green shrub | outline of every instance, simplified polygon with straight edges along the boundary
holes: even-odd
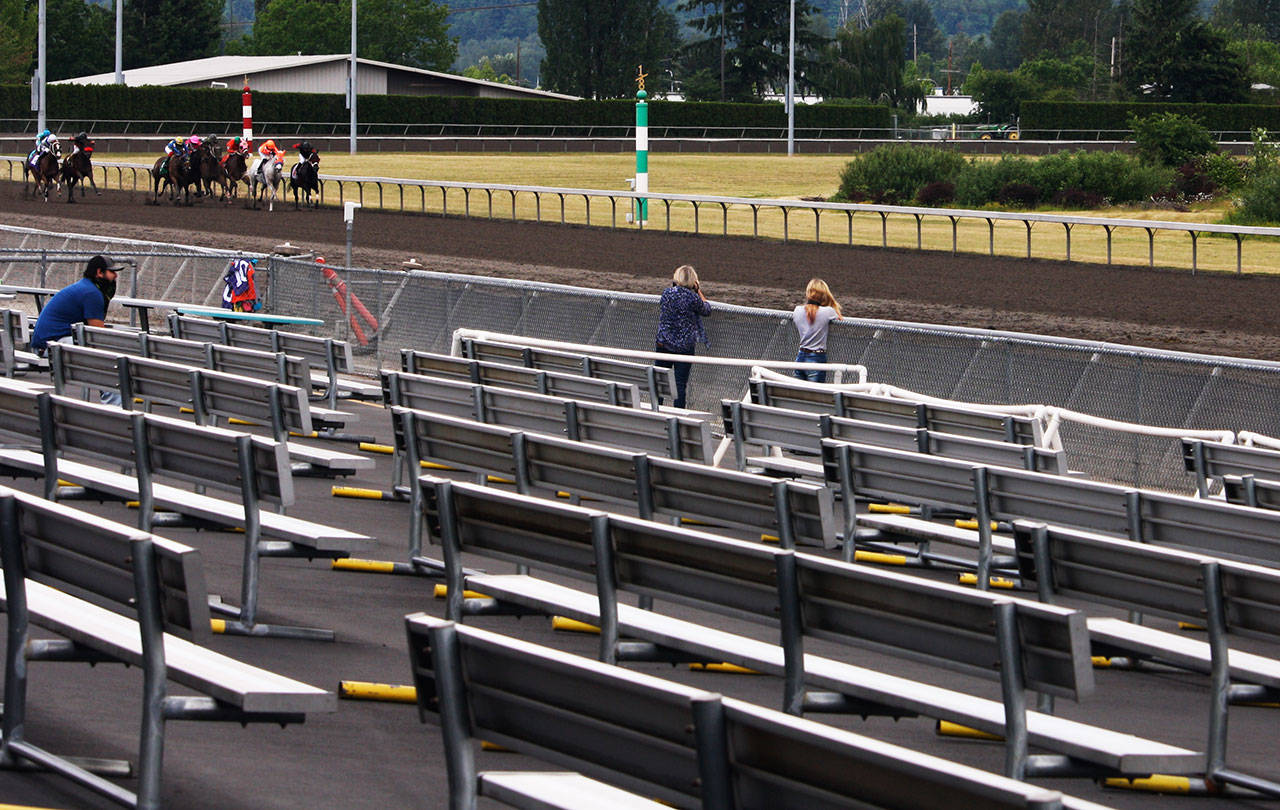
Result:
[[[1233,191],[1239,188],[1244,182],[1246,167],[1244,163],[1234,156],[1227,153],[1215,152],[1201,157],[1197,164],[1197,168],[1212,181],[1217,188]]]
[[[844,167],[836,200],[855,200],[870,199],[881,203],[897,204],[913,200],[922,188],[932,183],[952,181],[965,165],[964,156],[949,150],[900,144],[879,146],[872,151],[858,156]]]
[[[956,203],[963,207],[981,207],[997,201],[1001,190],[1012,184],[1032,184],[1034,180],[1032,161],[1024,157],[1004,155],[997,161],[970,161],[956,179]]]
[[[1233,209],[1228,212],[1226,219],[1228,223],[1242,225],[1256,225],[1263,226],[1280,225],[1280,169],[1274,169],[1253,176],[1240,190],[1240,194]]]
[[[1129,117],[1129,125],[1134,134],[1135,149],[1140,159],[1147,164],[1177,167],[1217,150],[1217,144],[1208,131],[1194,118],[1176,113],[1166,112],[1143,117],[1133,116]]]

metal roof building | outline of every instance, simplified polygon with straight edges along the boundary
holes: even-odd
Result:
[[[350,54],[326,54],[322,55],[249,56],[221,56],[125,70],[124,83],[129,86],[147,85],[196,88],[225,86],[238,89],[246,79],[253,90],[267,92],[346,93]],[[358,62],[357,77],[360,95],[431,95],[497,98],[551,98],[571,100],[577,97],[360,58]],[[55,82],[61,84],[114,84],[115,73],[103,73]]]

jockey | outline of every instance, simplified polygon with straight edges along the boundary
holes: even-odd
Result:
[[[72,142],[74,148],[72,153],[83,151],[91,153],[93,150],[93,144],[86,132],[82,131],[75,135]]]
[[[201,147],[203,142],[199,135],[194,135],[186,140],[185,151],[189,153],[195,151]]]
[[[318,153],[309,142],[304,140],[300,143],[292,145],[297,150],[301,161],[309,162],[313,165],[318,166],[320,159]]]
[[[229,157],[233,154],[240,154],[247,158],[250,154],[250,146],[238,136],[231,139],[228,143],[226,151],[221,160],[224,165]]]
[[[37,161],[41,155],[51,152],[55,149],[58,142],[57,136],[48,129],[44,129],[36,138],[35,147],[30,157],[31,165],[35,166]]]
[[[186,139],[180,136],[173,139],[165,145],[164,150],[166,156],[172,156],[175,154],[182,155],[186,153]]]
[[[273,140],[269,139],[262,143],[258,150],[258,157],[253,170],[255,174],[261,175],[263,165],[270,159],[278,158],[283,160],[284,152],[277,147]]]

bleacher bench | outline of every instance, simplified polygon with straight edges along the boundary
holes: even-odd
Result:
[[[336,711],[334,693],[246,664],[203,646],[211,633],[205,582],[198,552],[190,547],[39,498],[0,487],[0,551],[3,555],[3,604],[8,629],[2,750],[7,757],[49,768],[118,803],[141,808],[160,808],[163,798],[161,774],[165,724],[169,719],[287,724],[303,722],[308,714]],[[40,706],[29,712],[28,684],[37,670],[30,663],[80,661],[96,664],[106,660],[141,667],[144,674],[139,746],[138,789],[136,794],[39,746],[40,731],[56,714],[57,706]],[[86,735],[86,717],[65,717],[77,735]],[[53,631],[60,639],[32,639],[32,625]],[[200,694],[193,696],[171,695],[169,680]],[[69,594],[70,589],[95,601]]]

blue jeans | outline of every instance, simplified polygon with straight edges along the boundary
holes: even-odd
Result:
[[[693,364],[688,362],[679,362],[660,360],[655,360],[654,365],[662,367],[670,367],[674,369],[673,375],[676,388],[676,396],[673,403],[674,407],[682,409],[686,407],[686,396],[687,386]],[[660,344],[655,344],[655,351],[659,353],[676,354],[693,354],[694,348],[683,351],[674,351]],[[660,397],[657,404],[663,404]]]
[[[800,363],[827,363],[826,351],[815,351],[800,349],[794,361]],[[795,369],[793,373],[796,378],[813,382],[826,383],[827,372],[822,370]]]

